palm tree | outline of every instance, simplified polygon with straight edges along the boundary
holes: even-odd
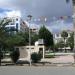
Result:
[[[2,53],[2,48],[5,41],[4,41],[6,37],[6,27],[5,26],[9,24],[10,20],[5,19],[1,19],[3,20],[0,20],[0,65],[1,65]]]
[[[65,48],[66,45],[66,40],[68,36],[68,33],[65,31],[64,30],[61,34],[62,38],[63,36],[64,42],[64,47],[65,49],[64,49],[66,53],[66,47]]]

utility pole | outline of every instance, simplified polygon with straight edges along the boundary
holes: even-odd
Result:
[[[28,16],[29,26],[29,45],[30,57],[30,67],[31,65],[31,47],[30,49],[31,43],[31,38],[30,29],[30,25],[32,17],[32,15],[28,15],[27,18]]]

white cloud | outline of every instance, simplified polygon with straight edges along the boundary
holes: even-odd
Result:
[[[0,13],[0,17],[3,18],[1,17],[6,17],[6,13],[4,12],[2,13]]]
[[[19,10],[15,11],[14,10],[10,12],[6,12],[7,17],[12,17],[16,16],[21,17],[21,12]]]
[[[49,26],[49,29],[53,30],[51,31],[55,30],[62,31],[60,30],[65,30],[70,29],[68,30],[73,30],[73,23],[65,23],[64,20],[58,20],[54,22],[51,22],[51,26]]]
[[[48,17],[51,17],[53,13],[54,17],[56,15],[60,15],[58,16],[62,15],[66,15],[70,14],[71,16],[72,12],[71,14],[72,9],[71,11],[72,6],[71,8],[72,3],[71,2],[73,0],[70,0],[70,2],[71,3],[66,4],[65,1],[66,0],[55,0],[57,1],[53,0],[0,0],[0,8],[7,8],[16,10],[20,10],[24,13],[22,13],[24,17],[25,15],[25,12],[26,10],[26,13],[29,13],[27,14],[26,15],[30,14],[31,14],[35,17],[36,17],[42,14],[42,16],[45,15]]]
[[[21,12],[18,10],[12,10],[10,11],[5,11],[1,13],[0,12],[0,17],[15,17],[13,16],[17,17],[21,17]]]
[[[10,0],[0,0],[0,8],[9,8],[13,5],[12,4],[10,1],[12,0],[8,1]]]

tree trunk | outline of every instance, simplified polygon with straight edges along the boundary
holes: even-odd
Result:
[[[66,48],[66,41],[64,37],[64,49],[65,53],[67,53]]]

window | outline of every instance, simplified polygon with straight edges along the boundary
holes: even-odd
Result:
[[[16,21],[18,21],[18,18],[16,18]]]
[[[10,31],[15,31],[15,27],[10,27]]]
[[[35,48],[30,48],[33,49]]]
[[[18,29],[18,23],[16,23],[16,29]]]
[[[59,37],[59,34],[56,34],[57,37]]]
[[[7,30],[5,31],[9,31],[9,27],[4,28]]]
[[[25,48],[28,49],[30,48]]]
[[[14,25],[15,23],[14,19],[13,18],[9,24],[10,25]]]
[[[15,24],[18,25],[18,23]]]

